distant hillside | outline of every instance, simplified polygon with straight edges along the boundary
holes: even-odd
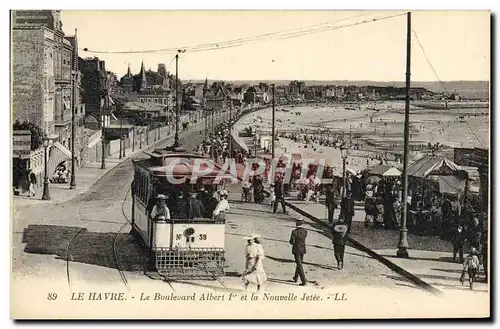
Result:
[[[460,81],[449,81],[443,82],[444,87],[450,93],[455,91],[465,98],[487,98],[489,94],[489,81]],[[405,81],[391,81],[387,82],[379,81],[360,81],[338,80],[327,81],[323,80],[305,80],[306,86],[321,85],[319,86],[334,85],[378,86],[385,87],[383,86],[405,87]],[[433,92],[439,93],[444,91],[440,83],[431,81],[416,81],[412,83],[412,87],[421,87]],[[279,85],[288,85],[291,80],[234,80],[229,82],[238,85],[262,82]],[[194,82],[204,83],[204,80],[190,80]],[[214,81],[209,80],[209,84]]]

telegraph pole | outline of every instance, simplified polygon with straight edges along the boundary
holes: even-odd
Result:
[[[409,115],[410,103],[411,63],[411,12],[407,12],[407,34],[406,57],[406,88],[405,111],[404,138],[403,176],[403,194],[402,192],[403,214],[398,246],[397,257],[404,258],[408,258],[409,255],[407,250],[409,246],[407,236],[407,205],[408,183],[408,173],[407,173],[409,149]]]
[[[123,145],[122,147],[123,139],[123,131],[122,114],[120,114],[120,144],[119,155],[119,159],[122,159],[122,153]]]
[[[180,145],[178,133],[178,125],[179,117],[178,119],[179,111],[180,102],[179,104],[178,78],[178,59],[179,55],[177,53],[175,57],[176,63],[176,78],[175,82],[176,98],[175,122],[175,130],[174,143],[174,147],[179,147]]]
[[[272,84],[272,159],[276,158],[275,157],[275,84]]]
[[[77,33],[77,29],[75,29],[75,34],[73,54],[73,68],[71,84],[72,91],[71,104],[72,114],[71,118],[72,122],[71,127],[71,156],[72,154],[71,168],[70,189],[76,189],[75,162],[75,137],[76,133],[75,120],[76,102],[75,100],[77,95],[76,90],[78,66],[78,58]]]
[[[101,142],[101,148],[102,154],[101,169],[106,169],[105,160],[105,115],[103,109],[104,105],[101,108],[101,135],[102,133]],[[109,107],[109,94],[108,96],[109,91],[108,86],[106,86],[105,93],[105,101],[104,103],[106,107]],[[107,76],[106,78],[106,85],[107,83]]]
[[[232,107],[233,105],[231,101],[229,109],[229,121],[228,119],[229,125],[229,139],[228,144],[229,154],[229,158],[231,158],[231,151],[230,151],[232,148],[232,112]]]

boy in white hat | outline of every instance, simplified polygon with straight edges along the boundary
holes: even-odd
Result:
[[[460,279],[461,284],[463,285],[466,271],[468,272],[470,289],[472,290],[473,288],[473,282],[476,276],[477,272],[479,268],[479,262],[478,253],[476,249],[477,248],[471,247],[469,255],[466,258],[463,264],[463,268],[462,273]]]

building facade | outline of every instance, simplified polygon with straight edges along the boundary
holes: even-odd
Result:
[[[87,113],[92,113],[100,111],[101,106],[102,92],[105,87],[106,75],[105,62],[96,57],[84,59],[79,58],[79,69],[82,74],[81,85],[84,91],[83,94],[83,103],[85,103],[85,108]]]
[[[80,75],[74,72],[74,46],[75,36],[68,40],[62,30],[59,11],[41,10],[43,11],[30,10],[32,11],[12,11],[12,46],[13,54],[12,58],[13,88],[13,104],[14,120],[33,122],[40,127],[45,134],[54,138],[64,146],[70,149],[71,135],[71,105],[73,99],[76,110],[77,124],[81,121],[83,108],[78,95],[72,96],[72,75],[78,80]]]
[[[75,64],[76,36],[67,38],[62,30],[59,11],[49,10],[21,10],[11,12],[12,40],[11,70],[12,74],[12,99],[13,119],[22,122],[27,121],[39,126],[45,136],[52,138],[54,142],[49,150],[49,163],[65,161],[71,158],[71,137],[72,107],[74,104],[76,129],[75,140],[75,156],[80,159],[81,142],[79,140],[83,130],[82,119],[85,111],[78,92],[73,93],[72,79],[75,78],[75,89],[78,89],[80,75]],[[40,149],[32,151],[30,155],[24,159],[23,167],[31,170],[40,175],[43,168],[40,165]]]

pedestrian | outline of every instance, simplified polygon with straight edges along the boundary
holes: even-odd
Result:
[[[291,236],[289,242],[292,246],[292,252],[296,264],[296,268],[293,280],[296,284],[298,281],[299,276],[302,283],[299,285],[305,286],[307,283],[303,267],[303,259],[306,252],[306,244],[307,230],[304,228],[302,226],[304,222],[303,219],[296,219],[296,229],[292,230]]]
[[[275,187],[274,184],[271,184],[270,187],[270,191],[269,200],[270,208],[273,209],[274,209],[274,205],[276,202],[276,194],[274,188]]]
[[[481,243],[481,256],[485,278],[486,283],[488,279],[488,235],[486,230],[482,232]]]
[[[267,276],[265,272],[263,264],[263,260],[265,257],[264,250],[260,242],[260,236],[255,234],[245,238],[248,244],[245,249],[245,270],[242,276],[242,279],[245,283],[245,289],[247,289],[249,284],[253,284],[257,285],[257,291],[260,291],[261,285],[267,280]]]
[[[339,270],[343,269],[344,263],[344,255],[346,239],[346,235],[348,232],[348,225],[345,224],[343,218],[340,218],[339,221],[334,224],[332,228],[332,240],[334,251],[335,258],[337,262],[337,266]]]
[[[192,193],[191,196],[189,204],[189,219],[200,218],[204,217],[201,215],[206,212],[203,205],[198,197],[197,193]]]
[[[28,175],[29,188],[28,197],[34,197],[36,193],[35,188],[35,187],[37,183],[37,178],[35,173],[31,170],[29,170]]]
[[[466,272],[468,273],[469,279],[469,284],[471,291],[473,288],[473,283],[475,279],[477,272],[479,268],[479,262],[478,253],[476,249],[477,248],[471,247],[469,255],[468,255],[463,263],[463,268],[461,276],[459,280],[463,286]]]
[[[332,185],[328,185],[326,191],[326,198],[325,203],[327,210],[327,215],[328,221],[330,225],[333,223],[334,213],[337,206],[336,202],[335,197],[334,189]]]
[[[285,204],[284,197],[283,183],[280,181],[276,181],[275,184],[274,188],[275,198],[276,198],[273,206],[273,213],[276,213],[278,205],[278,203],[280,203],[282,207],[283,213],[286,214],[286,208]]]
[[[472,225],[470,225],[469,233],[468,237],[469,237],[470,246],[476,248],[476,250],[480,250],[481,248],[481,243],[482,229],[480,225],[478,217],[474,217],[472,221]]]
[[[170,211],[166,204],[166,196],[160,193],[157,197],[157,202],[155,206],[153,206],[150,216],[155,221],[164,221],[169,220],[171,219],[170,212]]]
[[[223,189],[220,193],[220,198],[221,198],[213,212],[212,217],[217,220],[220,221],[224,221],[225,219],[225,212],[230,209],[229,208],[229,203],[227,199],[228,197],[228,192],[224,190]]]
[[[453,240],[452,238],[453,250],[453,262],[456,262],[456,257],[458,253],[460,263],[463,263],[464,259],[463,255],[464,253],[464,244],[466,240],[467,231],[466,231],[462,225],[457,225],[456,229],[454,231]]]
[[[352,199],[352,195],[351,191],[348,191],[346,196],[342,199],[341,206],[341,213],[339,217],[340,217],[347,226],[347,233],[350,233],[352,224],[352,219],[354,215],[354,200]]]
[[[366,193],[365,204],[365,212],[364,227],[368,227],[372,222],[375,223],[375,218],[378,214],[378,212],[376,204],[376,200],[374,196],[373,190],[373,186],[369,183],[366,188],[367,189]]]

